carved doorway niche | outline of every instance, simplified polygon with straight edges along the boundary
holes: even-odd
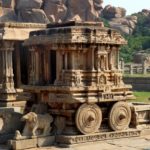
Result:
[[[96,69],[99,71],[104,71],[108,69],[108,54],[106,50],[97,50],[96,53]]]

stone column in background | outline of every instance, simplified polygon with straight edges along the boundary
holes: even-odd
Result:
[[[1,54],[0,52],[2,60],[1,59],[2,63],[1,69],[2,69],[1,75],[2,79],[2,88],[0,90],[0,101],[11,101],[16,100],[16,91],[14,87],[14,81],[13,77],[14,77],[13,71],[13,67],[12,54],[14,49],[13,46],[14,48],[14,43],[11,41],[2,41],[1,44],[0,48]]]
[[[147,74],[147,65],[145,60],[142,64],[142,71],[143,69],[142,73],[144,74]]]
[[[130,64],[130,73],[132,76],[133,72],[133,64]]]

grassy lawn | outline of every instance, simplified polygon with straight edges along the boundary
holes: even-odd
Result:
[[[133,101],[142,102],[150,102],[148,99],[149,97],[150,99],[150,92],[134,92],[135,97],[136,95],[136,100]]]
[[[132,74],[134,75],[127,74],[122,75],[125,77],[136,77],[134,78],[138,77],[142,77],[140,78],[145,77],[150,77],[150,74]]]

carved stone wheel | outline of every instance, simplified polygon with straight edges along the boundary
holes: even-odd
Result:
[[[97,132],[100,127],[102,120],[102,112],[98,105],[94,104],[82,104],[78,109],[76,113],[75,120],[76,125],[79,131],[84,134],[91,134]]]
[[[112,130],[116,131],[123,130],[127,129],[130,123],[131,119],[131,110],[128,104],[129,103],[123,102],[119,102],[115,103],[111,109],[110,113],[109,114],[109,124]]]

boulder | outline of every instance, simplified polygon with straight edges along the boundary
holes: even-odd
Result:
[[[94,6],[95,10],[99,11],[102,10],[102,6],[103,0],[93,0],[94,4]]]
[[[131,34],[132,32],[131,28],[128,27],[128,26],[114,23],[112,22],[108,23],[110,24],[110,27],[120,31],[121,33],[126,34]]]
[[[125,17],[126,13],[126,10],[124,8],[120,7],[116,7],[109,5],[107,5],[103,10],[103,12],[102,13],[104,18],[109,19],[116,18],[120,18]]]
[[[44,8],[43,8],[45,13],[50,21],[51,22],[63,22],[65,19],[67,12],[67,7],[65,6],[65,2],[67,1],[61,0],[44,0]]]
[[[38,23],[42,23],[46,24],[50,22],[49,21],[46,15],[43,10],[39,9],[33,9],[29,10],[20,10],[18,13],[18,21],[21,22],[27,22]]]
[[[74,16],[78,16],[80,17],[82,21],[95,21],[99,19],[99,17],[101,6],[102,1],[100,0],[69,0],[68,3],[68,9],[67,20],[72,20],[77,17]]]
[[[123,18],[115,18],[111,19],[109,23],[111,25],[109,26],[120,31],[125,34],[132,34],[132,33],[136,26],[137,21],[137,17],[135,16],[127,16]]]
[[[143,14],[141,15],[148,16],[150,15],[150,10],[148,9],[143,9],[142,12],[139,12]]]
[[[18,0],[16,8],[18,10],[32,9],[40,9],[43,3],[43,1],[41,0]]]

